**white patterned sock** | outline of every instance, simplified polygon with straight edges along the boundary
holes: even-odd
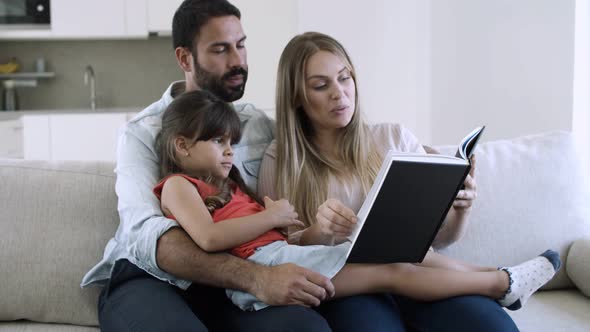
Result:
[[[532,294],[551,279],[560,268],[561,262],[558,254],[552,250],[548,250],[539,256],[533,259],[512,267],[502,267],[498,269],[508,273],[510,281],[511,282],[505,296],[496,301],[501,305],[511,310],[518,310],[524,305]]]

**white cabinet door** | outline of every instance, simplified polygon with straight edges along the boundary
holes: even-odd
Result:
[[[147,38],[147,11],[146,0],[103,0],[99,1],[91,0],[52,0],[51,5],[51,31],[52,38],[136,38],[138,37]]]
[[[35,160],[51,160],[50,132],[49,121],[49,115],[25,115],[21,118],[23,129],[23,155],[24,159]]]
[[[0,158],[23,158],[23,138],[22,125],[20,119],[16,120],[12,120],[0,121]]]
[[[172,22],[173,17],[176,10],[182,2],[182,0],[147,0],[147,16],[148,20],[147,24],[149,32],[157,32],[161,34],[171,34]]]
[[[94,37],[98,38],[122,36],[126,33],[125,20],[125,1],[117,0],[103,0],[99,1],[91,0],[51,0],[51,26],[53,37],[63,37],[67,38],[82,37]]]
[[[147,9],[146,0],[125,0],[125,36],[131,38],[135,37],[146,38],[148,37],[147,22]]]
[[[136,112],[121,112],[117,113],[39,114],[33,114],[23,115],[20,120],[22,129],[21,158],[32,160],[71,160],[100,161],[116,161],[116,149],[119,130]],[[0,138],[4,137],[1,130]]]
[[[148,38],[147,19],[147,0],[52,0],[50,13],[51,17],[51,28],[43,29],[32,29],[22,30],[14,29],[0,30],[0,40],[18,39],[111,39]]]
[[[116,149],[118,133],[119,129],[127,122],[127,115],[124,113],[105,113],[103,114],[67,114],[53,115],[49,116],[49,125],[51,129],[50,139],[51,153],[51,159],[56,160],[89,160],[112,161],[116,161]]]

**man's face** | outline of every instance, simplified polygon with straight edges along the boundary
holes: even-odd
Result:
[[[201,29],[196,46],[196,52],[193,50],[193,78],[198,88],[210,91],[221,99],[227,102],[235,101],[243,96],[248,74],[247,59],[245,44],[246,37],[243,32],[240,20],[234,16],[224,16],[210,19]]]

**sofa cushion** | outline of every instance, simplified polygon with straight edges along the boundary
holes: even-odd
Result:
[[[476,176],[478,197],[474,204],[470,220],[470,225],[464,238],[442,252],[471,262],[488,266],[513,265],[538,255],[548,248],[558,251],[563,262],[573,241],[585,235],[590,237],[590,193],[583,180],[587,179],[581,169],[571,134],[563,132],[552,132],[521,137],[510,140],[500,140],[480,144],[475,152],[476,156]],[[572,286],[563,266],[560,272],[544,288],[559,288]],[[438,147],[441,153],[454,154],[456,146]]]
[[[567,258],[566,269],[569,277],[574,283],[586,296],[590,297],[590,237],[577,240],[571,247]]]
[[[0,160],[0,177],[2,181],[0,196],[2,215],[0,222],[2,233],[0,237],[0,284],[0,320],[10,320],[25,319],[34,321],[90,325],[97,325],[97,302],[98,288],[80,289],[79,285],[83,276],[100,258],[108,240],[115,232],[118,223],[117,202],[114,190],[114,165],[110,163],[74,162],[35,162],[19,160]]]
[[[507,311],[522,332],[556,331],[571,332],[585,332],[589,331],[590,325],[590,300],[576,290],[569,289],[567,290],[556,290],[539,292],[533,295],[522,309],[515,311]]]
[[[71,325],[61,324],[39,323],[30,322],[26,321],[20,321],[14,322],[0,323],[0,332],[100,332],[99,327],[91,327]]]

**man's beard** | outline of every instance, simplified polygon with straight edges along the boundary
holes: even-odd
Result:
[[[240,67],[234,67],[229,71],[225,73],[220,77],[218,77],[214,74],[203,69],[198,63],[196,57],[194,57],[194,63],[195,73],[194,80],[201,89],[209,91],[225,102],[232,102],[239,99],[243,96],[247,79],[248,73],[247,69]],[[242,83],[236,86],[226,86],[225,81],[234,75],[242,75],[243,80]]]

